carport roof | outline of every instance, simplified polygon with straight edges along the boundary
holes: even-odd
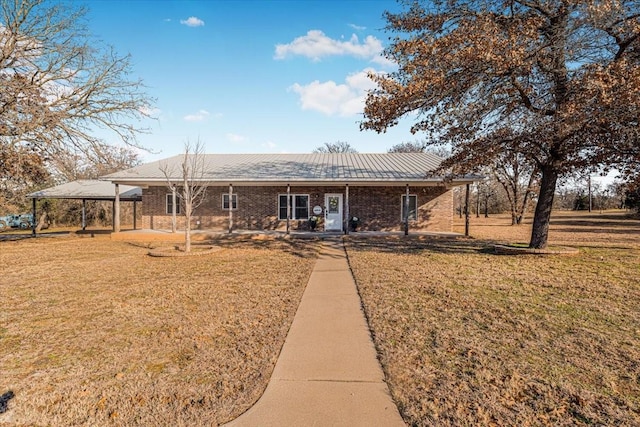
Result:
[[[59,199],[108,200],[115,200],[115,184],[107,181],[93,180],[77,180],[28,194],[27,197],[38,199],[42,198]],[[138,187],[126,185],[120,185],[119,189],[121,201],[141,201],[142,190]]]

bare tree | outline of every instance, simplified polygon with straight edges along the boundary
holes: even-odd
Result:
[[[532,248],[542,248],[547,245],[550,216],[558,179],[573,171],[601,165],[625,165],[636,169],[640,155],[639,135],[640,81],[640,32],[638,0],[604,0],[596,2],[559,0],[512,0],[496,2],[481,0],[418,0],[405,3],[406,9],[399,13],[387,13],[388,29],[397,33],[384,54],[398,65],[398,70],[390,74],[370,75],[380,85],[368,95],[362,128],[383,132],[407,115],[416,120],[411,132],[427,132],[429,144],[451,143],[454,154],[441,165],[444,170],[457,165],[462,172],[489,165],[499,153],[509,150],[520,153],[535,165],[540,174],[540,183],[530,242]]]
[[[393,145],[388,151],[388,153],[420,153],[425,152],[428,146],[425,142],[417,140],[412,142],[403,142]]]
[[[198,140],[194,146],[187,141],[184,148],[184,153],[179,164],[164,162],[160,168],[167,182],[167,186],[172,192],[173,198],[172,227],[172,231],[175,232],[176,226],[175,220],[177,203],[180,203],[185,220],[185,252],[191,252],[191,222],[194,210],[204,202],[208,185],[205,180],[206,170],[206,157],[204,151],[204,144]]]
[[[110,47],[90,36],[85,23],[86,10],[71,2],[47,2],[43,0],[0,0],[0,114],[0,149],[4,152],[29,152],[38,156],[45,162],[70,149],[88,153],[103,143],[94,133],[96,129],[106,130],[126,144],[137,145],[136,136],[145,129],[138,127],[139,120],[149,116],[151,100],[145,93],[142,81],[129,79],[132,70],[129,56],[120,56]]]
[[[539,175],[536,167],[529,162],[526,157],[519,153],[510,151],[506,151],[501,153],[496,157],[493,170],[493,176],[503,189],[508,199],[511,216],[511,225],[520,225],[528,208],[530,202],[535,195],[539,181]]]
[[[96,145],[88,152],[68,151],[62,152],[48,162],[48,168],[54,176],[57,181],[64,182],[80,179],[96,179],[101,176],[133,167],[141,164],[140,154],[130,146],[115,146],[102,143]]]
[[[28,205],[26,195],[31,190],[38,185],[49,182],[50,174],[45,165],[41,157],[27,147],[15,147],[17,149],[9,150],[0,149],[0,214],[27,211]]]
[[[312,151],[315,153],[357,153],[357,150],[351,146],[348,142],[338,141],[334,143],[325,143],[324,145],[317,148]]]
[[[404,142],[393,145],[387,152],[390,153],[421,153],[425,152],[434,154],[444,159],[445,159],[451,156],[451,151],[447,147],[440,145],[431,145],[424,141],[416,140],[412,142]]]
[[[39,183],[42,187],[58,183],[62,183],[77,180],[96,179],[104,175],[133,167],[142,163],[138,151],[129,146],[116,146],[105,144],[97,144],[88,153],[76,151],[66,151],[60,152],[53,158],[48,161],[47,168],[51,174],[52,182],[43,182]],[[42,205],[41,210],[48,213],[50,222],[58,222],[77,223],[80,219],[82,212],[79,208],[79,201],[73,200],[57,200],[56,202],[50,201]],[[84,204],[85,218],[86,224],[96,224],[107,225],[111,224],[113,207],[111,202],[95,200],[87,200]],[[120,207],[126,214],[133,213],[129,204]]]
[[[491,208],[492,213],[497,204],[496,191],[495,182],[486,179],[478,183],[477,188],[477,216],[479,216],[480,207],[482,206],[484,217],[488,219]]]

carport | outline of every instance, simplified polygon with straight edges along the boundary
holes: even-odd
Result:
[[[114,231],[119,231],[120,206],[119,202],[133,202],[133,229],[137,229],[136,219],[137,209],[137,203],[142,201],[142,189],[139,187],[124,185],[117,185],[107,181],[93,180],[77,180],[28,194],[27,197],[32,199],[32,206],[34,219],[33,234],[36,234],[37,213],[36,208],[36,203],[38,199],[63,199],[82,200],[82,229],[86,230],[86,201],[111,201],[113,205],[113,223]]]

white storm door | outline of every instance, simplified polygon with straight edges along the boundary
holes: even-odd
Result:
[[[325,194],[325,231],[342,231],[343,206],[343,194]]]

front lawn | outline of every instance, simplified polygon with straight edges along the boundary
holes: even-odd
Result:
[[[2,307],[0,311],[0,396],[5,396],[6,410],[0,414],[0,425],[216,425],[238,416],[260,397],[268,381],[316,259],[317,247],[312,243],[276,241],[229,241],[220,243],[227,248],[210,255],[181,258],[154,258],[146,255],[149,248],[102,238],[56,237],[0,243],[0,291]]]
[[[482,229],[484,239],[461,240],[381,239],[360,239],[353,235],[348,242],[349,257],[392,394],[408,425],[640,425],[640,223],[620,217],[598,221],[559,215],[552,226],[551,244],[579,244],[580,254],[575,256],[495,255],[489,252],[492,242],[520,242],[529,232],[526,228],[512,229],[502,218],[485,220],[471,232]],[[509,239],[508,228],[516,232]]]

